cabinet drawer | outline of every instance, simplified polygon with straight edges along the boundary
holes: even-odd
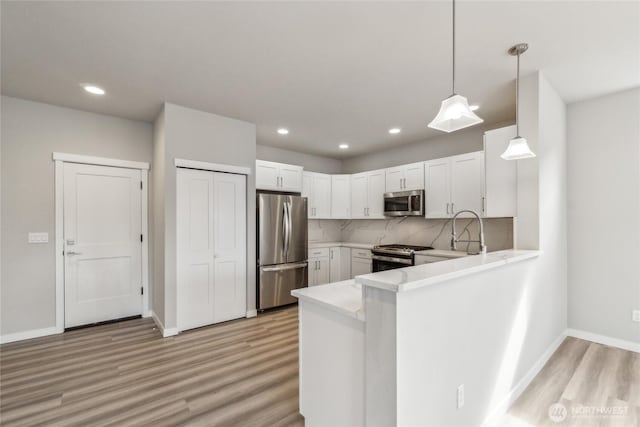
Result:
[[[308,252],[308,256],[309,258],[328,257],[330,256],[330,248],[318,248],[314,249],[309,249]]]
[[[353,249],[352,247],[351,254],[352,252],[352,257],[371,259],[371,251],[367,249]]]

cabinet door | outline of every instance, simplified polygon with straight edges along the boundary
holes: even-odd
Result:
[[[361,173],[359,174],[352,175],[351,188],[351,214],[352,218],[366,218],[368,199],[368,178],[366,173]]]
[[[280,172],[281,184],[280,190],[290,192],[302,192],[302,180],[303,168],[299,166],[281,164],[279,172]]]
[[[396,192],[404,190],[405,168],[404,166],[395,167],[386,169],[385,176],[386,182],[385,186],[386,192]]]
[[[330,282],[334,282],[342,280],[341,277],[341,258],[340,247],[330,248]]]
[[[368,274],[372,272],[372,261],[369,259],[360,258],[352,256],[351,261],[351,272],[352,278],[357,277],[355,276],[361,275]]]
[[[516,216],[517,195],[517,161],[506,161],[499,156],[506,150],[510,139],[514,137],[516,130],[514,125],[485,132],[484,139],[484,147],[485,165],[484,172],[485,176],[484,203],[484,215],[487,217],[512,217]]]
[[[326,284],[331,283],[330,270],[331,270],[330,261],[329,257],[325,257],[320,259],[319,258],[318,267],[318,272],[317,270],[318,278],[318,284]]]
[[[314,184],[314,174],[310,172],[303,172],[303,180],[302,191],[301,193],[302,197],[307,197],[308,200],[307,205],[307,212],[309,218],[313,218],[315,213],[313,208],[315,205],[314,192],[313,194]]]
[[[351,249],[346,247],[340,247],[340,280],[347,280],[351,278]]]
[[[368,172],[368,204],[367,217],[372,218],[384,218],[384,204],[385,182],[385,170],[378,170],[376,171]]]
[[[313,197],[314,217],[321,218],[331,218],[331,177],[326,174],[314,174],[313,181]]]
[[[256,162],[256,189],[273,190],[279,190],[279,165],[276,163],[258,160]]]
[[[450,182],[450,158],[440,159],[428,161],[424,163],[425,179],[425,218],[445,218],[450,216],[450,201],[451,197]]]
[[[483,206],[484,156],[484,152],[475,152],[457,156],[451,157],[451,193],[452,211],[457,212],[461,210],[472,210],[481,215]],[[461,217],[471,217],[471,214],[462,214]]]
[[[424,189],[424,162],[415,163],[404,166],[404,179],[403,186],[404,190],[419,190]]]
[[[309,258],[308,261],[308,286],[315,286],[319,284],[318,280],[318,276],[317,272],[318,268],[318,258]]]
[[[351,218],[351,175],[331,175],[331,217],[338,219],[347,219]]]

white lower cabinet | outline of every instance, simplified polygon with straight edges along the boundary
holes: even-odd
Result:
[[[330,250],[330,283],[345,280],[351,279],[351,249],[346,247],[332,247]]]
[[[371,251],[367,249],[351,249],[351,277],[353,278],[359,275],[368,274],[372,272],[372,268]]]
[[[330,260],[330,248],[321,248],[317,249],[309,249],[308,268],[308,286],[313,286],[330,283],[330,273],[331,269]]]

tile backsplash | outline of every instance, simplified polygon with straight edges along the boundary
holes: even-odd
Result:
[[[399,243],[431,246],[437,249],[449,249],[451,236],[451,219],[428,219],[417,217],[409,217],[380,220],[308,220],[308,242],[343,242],[381,244]],[[486,244],[489,251],[513,248],[513,218],[491,218],[483,220]],[[456,223],[456,231],[462,240],[478,240],[478,221],[470,218],[457,218]],[[459,250],[477,250],[478,244],[459,243]]]

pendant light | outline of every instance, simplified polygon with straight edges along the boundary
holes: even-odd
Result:
[[[452,95],[446,99],[442,101],[440,109],[436,117],[429,123],[428,127],[449,133],[461,129],[483,122],[483,120],[474,113],[469,107],[467,98],[456,93],[455,90],[455,0],[453,0],[453,8],[452,12],[453,30],[452,71]]]
[[[531,151],[525,138],[521,137],[519,133],[519,85],[520,63],[520,55],[528,49],[528,44],[524,43],[520,43],[510,48],[508,52],[513,56],[517,56],[517,67],[516,90],[516,136],[512,139],[511,139],[507,148],[501,157],[506,160],[515,160],[536,157],[535,153]]]

